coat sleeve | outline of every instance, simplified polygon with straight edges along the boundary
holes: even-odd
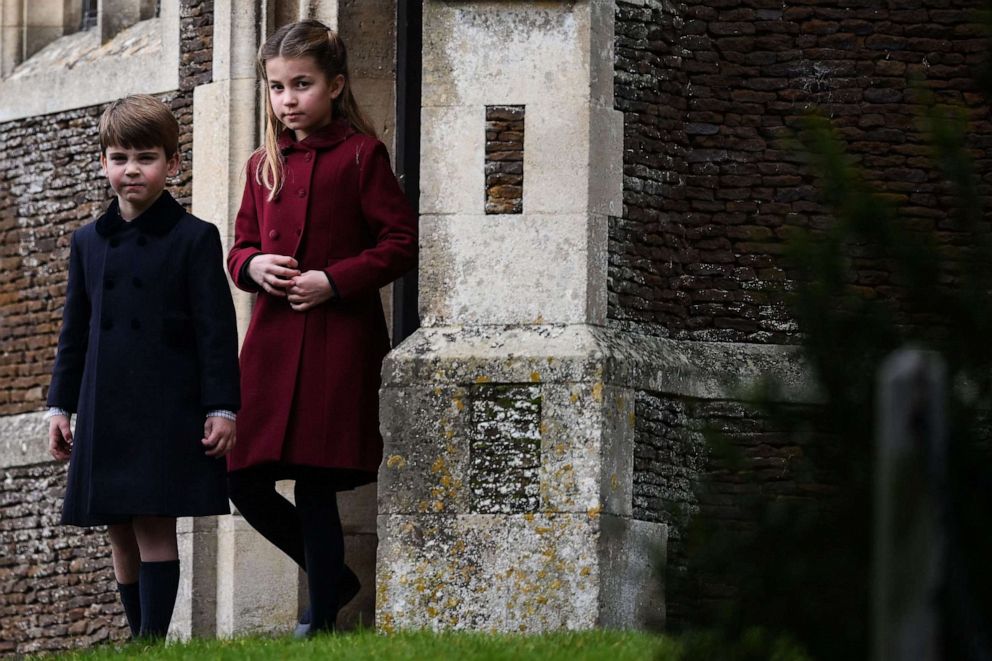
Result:
[[[214,410],[237,411],[240,407],[240,387],[238,357],[238,340],[235,311],[229,285],[223,269],[223,253],[218,229],[212,224],[204,223],[204,229],[199,233],[190,255],[190,268],[187,281],[188,293],[194,324],[199,365],[201,405],[205,413]]]
[[[255,158],[249,160],[246,170],[247,174],[242,202],[236,217],[235,228],[235,238],[228,255],[227,262],[228,270],[232,280],[237,287],[248,292],[256,292],[259,288],[244,272],[245,266],[252,257],[261,253],[261,239],[253,183],[253,177]]]
[[[90,300],[86,291],[83,261],[76,232],[71,237],[67,289],[61,330],[52,378],[47,399],[47,405],[73,412],[77,409],[88,344],[91,310]]]
[[[362,215],[376,243],[355,256],[343,259],[330,265],[325,271],[331,280],[336,293],[340,298],[345,299],[377,290],[401,276],[416,265],[418,239],[417,220],[391,169],[388,154],[384,145],[377,140],[371,152],[359,168],[359,190]]]

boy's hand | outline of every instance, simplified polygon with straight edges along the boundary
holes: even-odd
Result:
[[[289,256],[262,253],[251,259],[247,269],[249,277],[263,289],[268,294],[279,297],[286,297],[285,289],[291,286],[292,279],[300,275],[297,261]]]
[[[324,271],[311,270],[291,279],[291,285],[288,290],[288,300],[292,309],[298,312],[306,311],[326,301],[332,297],[333,291]]]
[[[50,418],[49,431],[49,447],[50,453],[56,460],[63,461],[69,459],[71,451],[72,439],[72,435],[69,418],[61,415],[57,415]]]
[[[204,428],[204,438],[200,441],[207,448],[206,455],[212,457],[221,457],[227,454],[234,447],[236,440],[236,426],[234,421],[218,416],[207,417]]]

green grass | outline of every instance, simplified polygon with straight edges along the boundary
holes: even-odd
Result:
[[[466,633],[436,634],[425,632],[378,635],[370,631],[326,636],[300,642],[291,638],[240,638],[232,640],[196,640],[188,643],[149,646],[135,643],[120,647],[107,646],[46,658],[69,659],[84,661],[131,658],[170,660],[188,659],[249,660],[289,659],[406,660],[507,661],[525,659],[560,661],[606,660],[611,661],[675,661],[678,657],[678,646],[672,639],[643,633],[602,631],[525,636]]]

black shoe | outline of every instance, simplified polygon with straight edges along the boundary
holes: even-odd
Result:
[[[361,582],[351,568],[345,565],[340,579],[338,585],[338,607],[339,611],[356,597],[361,588]],[[309,607],[294,630],[294,637],[299,639],[310,637],[310,624],[311,620]]]

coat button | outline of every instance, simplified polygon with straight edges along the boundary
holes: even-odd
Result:
[[[111,330],[113,326],[113,320],[109,317],[104,317],[101,322],[101,328],[107,331]]]
[[[135,288],[141,288],[143,285],[142,280],[138,277],[134,277],[132,281]]]
[[[140,323],[139,319],[135,318],[134,317],[131,321],[131,328],[134,330],[139,330],[141,326]]]
[[[313,155],[311,152],[307,152],[304,157],[305,161],[309,162],[310,161],[312,160]]]
[[[268,234],[269,238],[273,240],[277,240],[280,236],[278,231],[274,229],[271,229]]]
[[[147,239],[146,237],[142,235],[143,236],[139,236],[137,240],[137,244],[140,246],[145,246],[147,243]]]
[[[111,278],[106,278],[104,283],[105,289],[109,290],[113,289],[115,283],[113,279]]]
[[[298,189],[297,194],[299,198],[302,198],[306,197],[306,190],[302,188]]]

